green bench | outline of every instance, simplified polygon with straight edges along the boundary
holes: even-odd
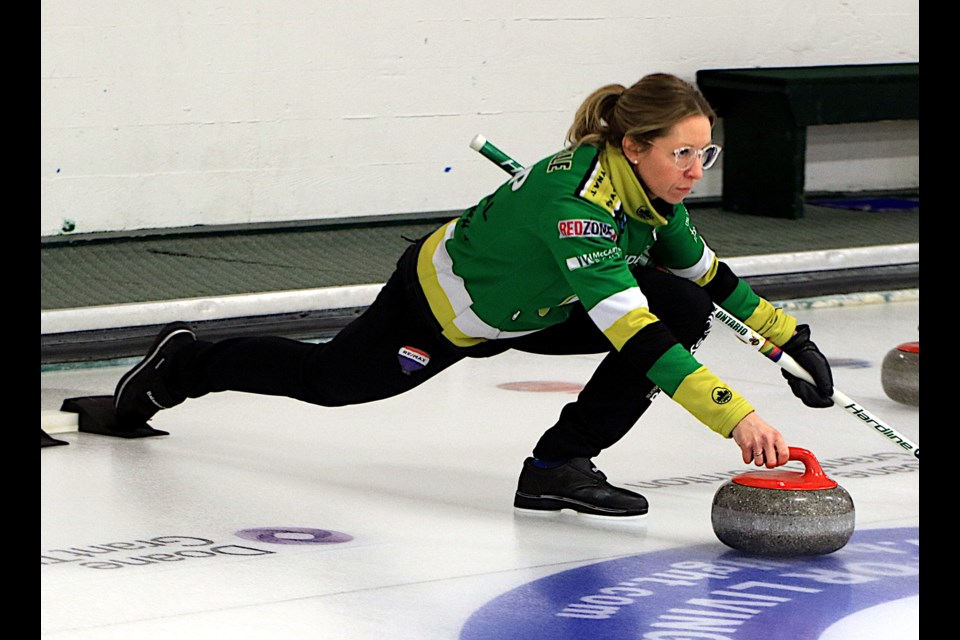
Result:
[[[919,120],[919,63],[875,64],[760,68],[705,69],[696,72],[697,85],[723,121],[723,147],[722,206],[724,210],[759,216],[796,219],[803,218],[807,127],[813,125],[855,123],[888,120]]]

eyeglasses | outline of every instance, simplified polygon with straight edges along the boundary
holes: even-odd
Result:
[[[651,142],[648,143],[658,148],[673,156],[676,165],[678,169],[685,171],[693,167],[697,160],[699,159],[702,169],[706,170],[712,167],[718,158],[722,149],[719,145],[711,144],[701,149],[697,149],[687,146],[679,147],[667,152]]]

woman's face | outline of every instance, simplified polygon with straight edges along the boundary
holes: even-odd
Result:
[[[638,177],[646,187],[649,196],[661,199],[671,204],[678,204],[689,194],[694,186],[703,176],[701,158],[697,158],[689,168],[682,170],[677,165],[674,150],[683,147],[699,150],[711,144],[711,126],[707,116],[695,115],[680,121],[664,136],[653,139],[651,145],[641,145],[628,138],[623,139],[623,151]]]

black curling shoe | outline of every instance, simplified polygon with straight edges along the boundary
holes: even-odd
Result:
[[[584,458],[574,458],[554,468],[542,468],[535,465],[532,458],[526,458],[520,477],[514,503],[515,508],[522,511],[557,512],[566,509],[585,515],[615,518],[633,518],[645,515],[648,511],[648,503],[645,497],[637,493],[608,484],[605,474],[595,467],[590,459]]]
[[[190,326],[182,322],[174,322],[163,327],[143,359],[119,380],[114,396],[114,403],[118,422],[125,423],[146,422],[160,410],[172,407],[183,402],[187,398],[168,386],[164,378],[174,354],[185,346],[195,342],[196,337]]]

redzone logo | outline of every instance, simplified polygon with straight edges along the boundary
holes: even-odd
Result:
[[[597,237],[608,238],[614,241],[618,238],[616,229],[613,225],[592,220],[586,219],[574,219],[572,220],[562,220],[558,222],[558,229],[560,238],[581,237]]]

